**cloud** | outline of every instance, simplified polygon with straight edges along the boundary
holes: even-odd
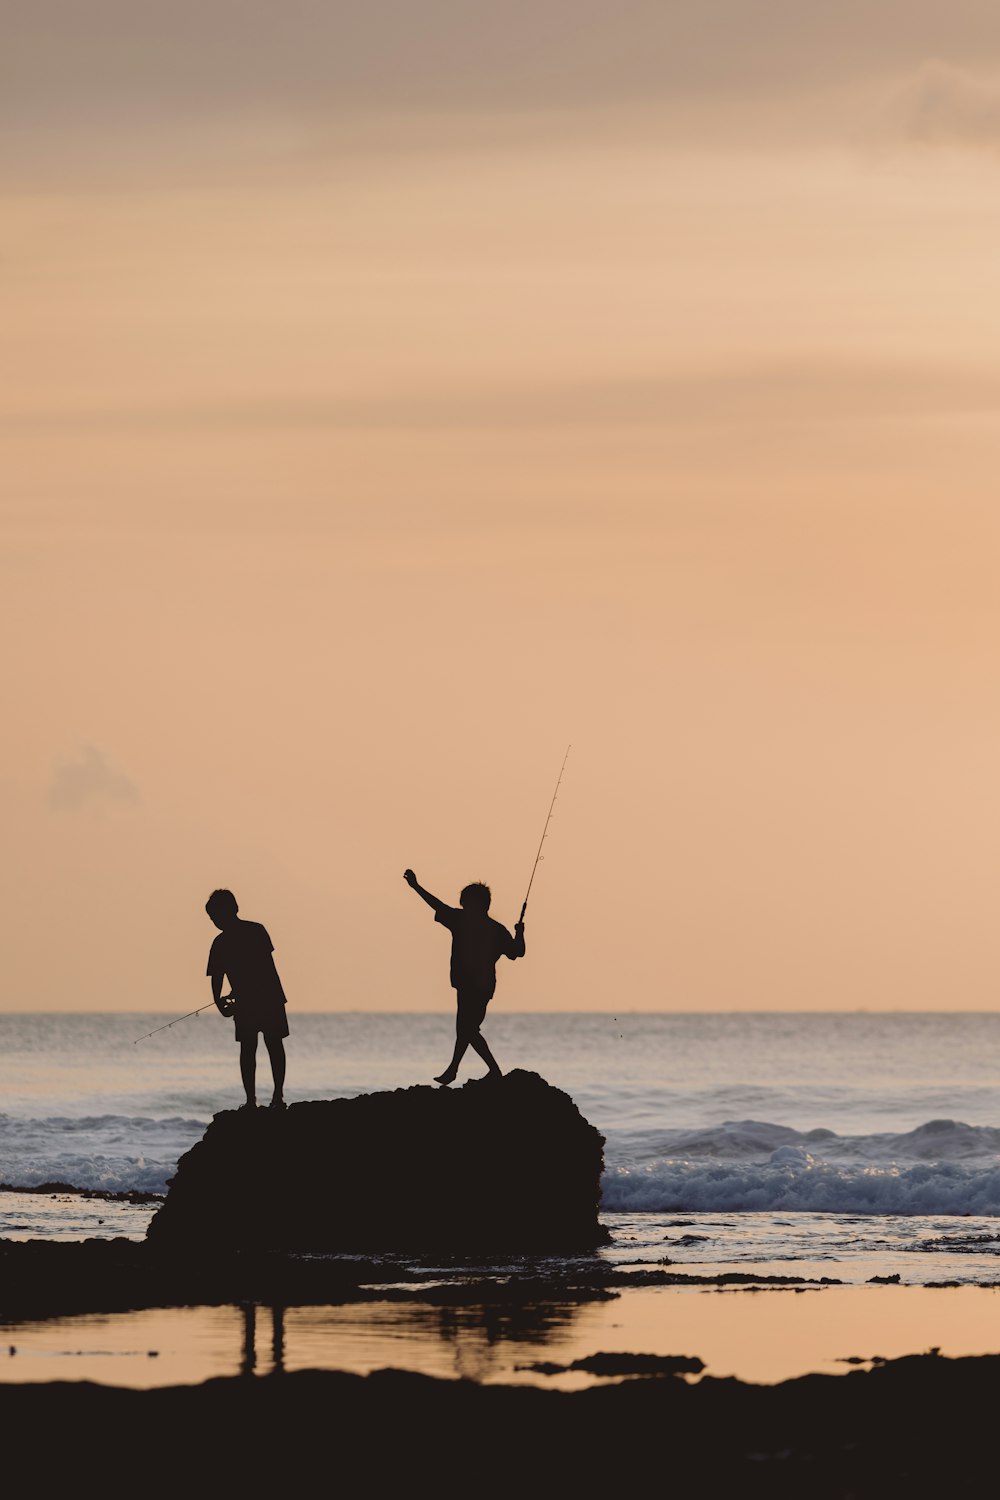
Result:
[[[326,0],[239,0],[175,0],[169,5],[117,0],[7,0],[0,96],[4,115],[16,127],[86,121],[216,118],[234,109],[302,118],[388,111],[409,118],[430,111],[555,110],[708,95],[715,101],[779,90],[793,93],[832,80],[902,72],[937,47],[965,63],[1000,51],[994,0],[907,0],[905,7],[882,0],[836,5],[823,0],[563,0],[513,0],[493,5],[460,0]]]
[[[890,135],[917,145],[960,147],[995,152],[1000,146],[1000,75],[978,76],[941,60],[928,60],[895,91],[887,111]]]
[[[142,189],[318,176],[332,183],[353,166],[422,154],[489,152],[517,142],[698,141],[744,146],[760,139],[785,150],[811,139],[853,141],[892,81],[909,76],[927,56],[946,55],[959,67],[1000,67],[1000,34],[993,0],[752,0],[483,0],[246,0],[5,0],[0,69],[0,130],[4,143],[1,180],[8,191]]]
[[[138,790],[129,777],[111,765],[100,751],[91,745],[84,745],[77,760],[64,761],[55,768],[48,795],[49,806],[55,810],[75,811],[89,804],[99,804],[107,801],[134,804],[140,801]]]
[[[994,368],[826,360],[818,358],[690,375],[513,385],[471,389],[457,387],[364,397],[286,397],[279,394],[257,400],[206,400],[198,404],[38,410],[0,417],[0,431],[21,432],[375,431],[446,431],[621,427],[707,427],[746,423],[783,425],[796,420],[829,422],[901,417],[987,413],[1000,410],[1000,376]]]

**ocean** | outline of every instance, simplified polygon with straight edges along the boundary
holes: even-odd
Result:
[[[603,1209],[618,1260],[705,1267],[746,1263],[821,1267],[823,1274],[865,1279],[872,1273],[981,1282],[995,1279],[1000,1233],[1000,1017],[987,1014],[510,1014],[498,1007],[488,1016],[487,1035],[502,1067],[532,1069],[566,1092],[607,1138]],[[232,1025],[211,1011],[141,1041],[135,1039],[171,1018],[147,1014],[0,1014],[0,1234],[17,1238],[144,1234],[150,1207],[78,1197],[80,1191],[164,1193],[179,1156],[198,1140],[214,1112],[235,1107],[242,1099]],[[447,1014],[291,1014],[287,1100],[337,1097],[430,1083],[449,1058],[454,1024]],[[269,1098],[269,1070],[263,1046],[258,1065],[258,1097]],[[458,1083],[482,1070],[477,1058]]]

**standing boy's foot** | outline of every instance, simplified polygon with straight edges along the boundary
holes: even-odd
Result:
[[[445,1087],[454,1082],[457,1075],[455,1073],[446,1071],[441,1075],[435,1075],[435,1081]]]
[[[269,1108],[273,1110],[283,1110],[287,1107],[282,1096],[275,1096],[270,1103]]]
[[[256,1100],[248,1100],[238,1108],[238,1112],[255,1111],[257,1107]]]

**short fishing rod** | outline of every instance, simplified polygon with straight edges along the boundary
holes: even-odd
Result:
[[[546,837],[571,746],[568,745],[562,763],[536,855],[523,904],[519,921],[523,923],[530,893],[538,864],[543,859],[542,848]]]
[[[153,1029],[152,1031],[141,1036],[134,1041],[134,1045],[137,1045],[138,1041],[146,1039],[165,1029],[169,1029],[183,1020],[199,1014],[206,1010],[214,1007],[216,1002],[213,1000],[207,1004],[191,1012],[176,1018],[170,1022]],[[231,995],[230,997],[222,997],[223,1000],[232,999]]]

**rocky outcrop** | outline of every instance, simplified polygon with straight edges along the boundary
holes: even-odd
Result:
[[[216,1115],[201,1142],[182,1157],[165,1202],[151,1222],[147,1240],[158,1249],[184,1251],[254,1250],[390,1252],[402,1250],[440,1253],[577,1251],[593,1248],[606,1238],[597,1218],[604,1138],[584,1119],[570,1097],[533,1073],[517,1070],[496,1081],[469,1082],[461,1090],[417,1087],[338,1100],[297,1103],[285,1110],[231,1111]]]

